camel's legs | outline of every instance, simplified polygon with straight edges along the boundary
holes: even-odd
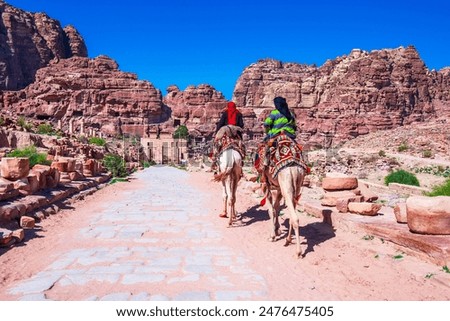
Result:
[[[269,240],[274,242],[277,235],[277,229],[276,224],[278,221],[278,213],[275,208],[274,205],[272,192],[271,191],[269,187],[267,191],[266,190],[267,199],[268,211],[271,223],[270,225],[270,229]]]
[[[223,205],[223,211],[220,215],[220,217],[228,217],[227,205],[228,203],[228,197],[226,185],[225,181],[222,182],[223,187],[222,191]]]
[[[295,172],[299,169],[293,167],[280,174],[280,188],[284,197],[285,203],[287,207],[289,214],[289,230],[288,235],[286,239],[286,245],[292,242],[292,232],[296,233],[295,234],[296,242],[296,253],[297,257],[301,256],[302,252],[300,244],[299,221],[296,211],[296,205],[297,201],[296,197],[299,193],[303,179],[303,175],[299,175]]]
[[[280,231],[279,217],[280,209],[280,204],[282,197],[281,191],[280,190],[276,190],[276,195],[274,203],[274,210],[276,214],[274,220],[274,231],[276,236],[278,236],[281,234]]]

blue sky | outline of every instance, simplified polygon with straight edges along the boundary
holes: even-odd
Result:
[[[354,47],[369,51],[376,49],[395,48],[402,46],[414,45],[429,69],[439,69],[450,65],[450,5],[448,1],[439,0],[417,1],[372,0],[368,1],[309,1],[294,0],[260,1],[230,0],[225,1],[139,0],[118,1],[108,0],[5,0],[9,4],[24,10],[34,12],[45,12],[51,17],[60,21],[63,26],[70,24],[75,26],[84,38],[88,48],[89,57],[95,57],[101,54],[107,55],[116,60],[121,70],[136,73],[140,79],[151,81],[165,96],[168,85],[176,84],[182,91],[189,85],[210,84],[230,99],[236,82],[244,68],[260,59],[272,58],[288,62],[322,65],[326,60],[348,54]]]

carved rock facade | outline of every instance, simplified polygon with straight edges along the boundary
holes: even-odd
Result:
[[[169,116],[164,111],[161,92],[150,83],[146,81],[139,81],[135,74],[118,71],[118,64],[113,60],[105,56],[100,56],[94,59],[75,57],[60,60],[38,70],[36,74],[36,81],[25,89],[17,92],[3,92],[2,109],[5,113],[22,115],[32,118],[51,121],[55,123],[60,119],[62,128],[67,133],[72,126],[73,132],[84,133],[83,127],[93,129],[108,135],[115,135],[123,132],[143,135],[148,122],[152,123],[166,121]]]

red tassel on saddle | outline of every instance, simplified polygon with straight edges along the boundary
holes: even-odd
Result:
[[[260,160],[259,156],[256,160],[255,158],[254,164],[254,168],[258,170],[260,167]]]
[[[266,202],[266,197],[264,197],[260,202],[260,206],[264,206]]]

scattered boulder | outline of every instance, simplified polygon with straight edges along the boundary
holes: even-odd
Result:
[[[378,200],[379,196],[369,189],[369,188],[366,184],[359,182],[358,187],[362,196],[363,196],[365,202],[372,202]]]
[[[378,213],[382,206],[381,204],[369,203],[366,202],[362,203],[355,202],[352,202],[348,203],[348,208],[349,212],[364,215],[370,216],[374,216]]]
[[[61,172],[68,172],[68,162],[66,161],[53,161],[51,165],[52,168],[55,168]]]
[[[1,172],[1,176],[9,180],[15,180],[26,177],[29,173],[30,167],[29,159],[24,157],[18,157],[20,158],[12,157],[3,157],[1,161],[1,166],[0,164]]]
[[[327,177],[323,178],[322,183],[322,188],[326,191],[352,190],[357,188],[358,186],[358,181],[356,177],[350,177],[346,176],[348,177]]]
[[[397,203],[394,208],[394,212],[396,219],[397,222],[400,223],[407,223],[407,212],[406,203]]]
[[[450,235],[450,196],[444,196],[430,197],[424,196],[412,196],[407,199],[406,203],[407,219],[407,223],[410,230],[415,233],[439,235]]]
[[[12,236],[15,240],[17,242],[22,242],[25,236],[24,230],[22,229],[17,229],[12,232]]]
[[[0,228],[0,247],[8,246],[12,243],[14,242],[13,238],[13,234],[12,231],[6,229]]]
[[[0,194],[3,194],[8,192],[14,189],[14,183],[5,179],[1,178],[0,179]]]
[[[342,199],[344,199],[348,200],[348,202],[361,202],[363,198],[362,196],[354,194],[352,191],[336,191],[334,192],[326,192],[323,199],[321,201],[321,205],[325,206],[329,206],[331,207],[336,206],[338,201]]]
[[[72,171],[74,172],[69,172],[68,174],[71,181],[80,181],[85,179],[85,177],[81,173],[77,171]]]
[[[27,216],[21,216],[20,219],[20,226],[23,228],[27,229],[31,229],[35,227],[35,219],[31,217]]]

